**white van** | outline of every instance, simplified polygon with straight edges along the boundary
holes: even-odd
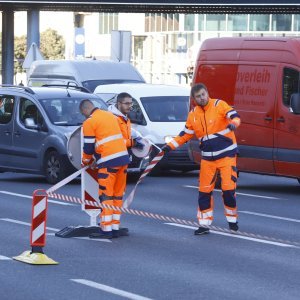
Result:
[[[133,107],[129,117],[132,123],[132,127],[140,133],[144,137],[148,139],[159,147],[161,147],[172,138],[177,135],[183,130],[189,109],[189,98],[190,92],[189,88],[176,86],[166,85],[142,84],[125,84],[120,84],[102,85],[97,87],[94,92],[102,98],[107,104],[111,104],[115,103],[117,94],[124,92],[129,93],[133,98]],[[163,158],[155,169],[156,173],[162,170],[173,170],[188,171],[198,169],[198,165],[190,160],[188,153],[188,147],[185,145],[178,149],[167,154]],[[159,151],[154,151],[151,156],[155,155]]]
[[[120,62],[100,60],[37,60],[32,63],[28,75],[28,86],[41,86],[46,84],[65,85],[74,85],[86,88],[92,93],[98,85],[129,82],[140,83],[144,83],[145,80],[135,67],[129,63],[125,62]]]

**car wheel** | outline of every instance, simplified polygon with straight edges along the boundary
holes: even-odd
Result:
[[[46,154],[44,162],[44,170],[47,182],[51,184],[55,184],[65,178],[66,174],[66,170],[62,159],[60,155],[55,151],[51,151]]]

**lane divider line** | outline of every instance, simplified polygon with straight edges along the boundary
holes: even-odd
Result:
[[[26,198],[32,199],[32,196],[29,196],[21,194],[11,192],[7,191],[0,191],[0,193],[9,195],[14,196]],[[48,198],[48,202],[51,203],[52,203],[65,206],[75,206],[74,204],[62,202],[57,201],[53,200],[49,200]]]
[[[136,300],[151,300],[151,298],[149,298],[142,296],[129,292],[119,289],[106,285],[98,283],[93,281],[82,279],[69,279],[72,281],[78,283],[94,288],[113,294],[129,299]]]
[[[32,223],[29,223],[17,220],[6,218],[0,218],[1,221],[4,221],[21,225],[29,226],[30,228],[31,224]],[[112,241],[107,239],[108,240],[102,239],[91,239],[87,237],[72,237],[76,239],[89,240],[101,242],[105,242],[112,243]],[[59,229],[50,227],[46,227],[46,229],[51,231],[55,231],[57,232],[61,230]],[[55,233],[47,233],[47,236],[55,236]]]
[[[248,196],[251,197],[262,198],[276,200],[283,200],[283,199],[271,196],[267,196],[251,194],[246,193],[236,192],[236,195]],[[184,185],[182,186],[184,187],[198,189],[200,188],[198,186]],[[219,189],[214,189],[214,191],[221,192],[223,191]]]
[[[8,257],[0,255],[0,260],[13,260],[9,257]]]
[[[239,211],[237,212],[247,214],[254,215],[264,217],[276,219],[287,221],[295,222],[300,223],[300,220],[299,219],[295,219],[291,218],[283,217],[272,215],[262,213],[258,213],[249,211]]]
[[[300,247],[299,247],[292,245],[279,242],[274,242],[266,240],[248,237],[240,235],[234,234],[230,234],[211,230],[210,232],[214,234],[216,234],[230,237],[235,238],[243,239],[256,242],[261,243],[269,244],[278,246],[283,247],[297,248],[300,249]],[[164,224],[168,225],[185,228],[194,230],[198,228],[198,227],[189,226],[171,223],[166,223]]]

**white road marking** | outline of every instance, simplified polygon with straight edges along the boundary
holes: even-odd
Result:
[[[233,234],[222,232],[211,230],[210,229],[210,233],[212,233],[230,237],[235,238],[243,239],[256,242],[274,245],[282,247],[299,248],[299,247],[292,245],[279,242],[270,241],[262,239],[249,237],[236,234]],[[195,230],[197,227],[179,224],[173,223],[164,223],[167,225],[191,229]]]
[[[21,225],[30,226],[31,226],[31,224],[26,222],[21,221],[7,218],[0,218],[1,221],[4,221],[13,223]],[[101,242],[106,242],[111,243],[112,241],[108,239],[91,239],[88,237],[74,237],[72,238],[78,239],[89,240]],[[59,229],[50,227],[46,227],[47,230],[55,231],[57,232],[61,230]],[[55,233],[47,233],[47,236],[55,236]]]
[[[300,220],[298,219],[289,218],[283,217],[272,215],[267,214],[259,213],[248,211],[237,211],[240,213],[248,214],[253,215],[265,217],[270,218],[283,220],[287,221],[296,222],[300,223]]]
[[[0,191],[0,193],[9,195],[14,196],[26,198],[28,198],[32,199],[32,196],[25,195],[11,192],[5,191]],[[74,204],[63,202],[52,200],[48,199],[49,204],[50,203],[57,204],[65,206],[76,206],[76,204]]]
[[[237,195],[240,195],[252,197],[260,198],[280,200],[282,199],[276,197],[270,196],[266,196],[251,194],[236,192]],[[184,185],[183,185],[184,187],[191,188],[199,189],[199,187],[198,186]],[[222,192],[222,190],[218,189],[213,189],[215,190],[213,191]]]
[[[0,255],[0,260],[13,260],[9,257],[8,257]]]
[[[69,279],[72,281],[98,289],[99,289],[106,292],[121,296],[122,297],[129,299],[136,300],[151,300],[151,298],[144,297],[139,295],[128,292],[123,290],[117,289],[113,287],[101,284],[93,281],[82,279]]]

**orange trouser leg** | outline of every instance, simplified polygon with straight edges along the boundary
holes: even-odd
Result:
[[[123,204],[123,198],[125,191],[126,187],[127,171],[127,166],[123,166],[118,169],[117,176],[114,188],[114,195],[113,204],[115,207],[119,207],[121,208]],[[120,224],[121,211],[119,210],[113,210],[112,223],[112,229],[115,230],[119,230]]]
[[[220,172],[221,178],[222,195],[223,199],[224,207],[224,211],[227,221],[235,223],[237,221],[238,213],[237,215],[236,194],[235,196],[237,178],[236,157],[226,157],[218,160],[218,168]]]
[[[99,196],[99,199],[102,204],[109,205],[113,205],[114,193],[114,188],[117,176],[116,177],[116,172],[109,168],[99,168],[98,171]],[[103,231],[112,231],[113,209],[107,208],[103,208],[101,213],[100,216],[101,220],[100,224]]]
[[[199,183],[198,212],[197,217],[200,225],[211,225],[213,218],[213,199],[212,192],[215,186],[216,172],[217,169],[214,161],[201,160],[201,164],[199,178]]]

